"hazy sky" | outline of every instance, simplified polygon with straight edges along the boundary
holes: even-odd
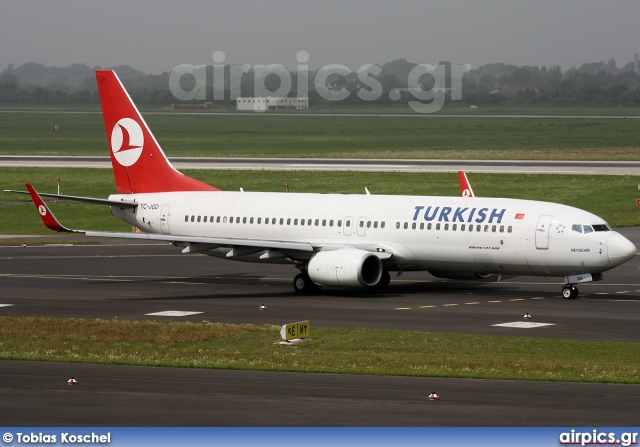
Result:
[[[495,62],[540,66],[560,65],[565,69],[614,57],[620,66],[632,61],[635,53],[640,53],[640,0],[437,0],[312,0],[154,0],[105,0],[101,1],[79,0],[5,0],[0,3],[0,71],[12,63],[17,66],[30,61],[52,66],[64,66],[76,63],[105,67],[126,64],[148,73],[159,74],[181,64],[212,64],[213,51],[224,51],[225,63],[282,64],[294,70],[297,64],[296,55],[301,49],[310,53],[309,66],[314,69],[327,64],[343,64],[354,70],[364,64],[373,63],[381,64],[397,58],[405,58],[413,62],[434,64],[442,60],[474,66]]]

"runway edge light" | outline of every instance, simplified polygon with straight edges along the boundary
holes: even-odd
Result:
[[[293,323],[283,325],[280,332],[281,337],[283,341],[279,344],[294,344],[306,341],[308,336],[310,335],[310,322],[308,321],[304,321]]]

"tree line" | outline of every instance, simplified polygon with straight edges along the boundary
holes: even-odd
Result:
[[[462,101],[454,101],[451,96],[449,71],[452,65],[448,62],[440,62],[447,71],[445,104],[474,105],[539,105],[544,106],[583,105],[640,106],[640,79],[632,62],[619,69],[613,60],[587,64],[563,72],[559,66],[546,67],[518,66],[501,63],[482,65],[463,74],[461,87]],[[53,72],[38,64],[30,63],[16,68],[11,65],[0,73],[0,105],[58,105],[91,106],[99,104],[93,71],[101,67],[90,67],[80,64]],[[308,73],[308,87],[309,105],[318,107],[372,105],[385,105],[406,106],[408,100],[416,100],[407,83],[410,71],[418,65],[403,58],[380,65],[380,74],[373,76],[382,88],[382,94],[374,101],[362,100],[357,93],[367,88],[354,71],[346,76],[334,74],[326,78],[329,89],[347,91],[351,94],[340,101],[327,100],[314,86],[316,72]],[[169,89],[169,72],[158,75],[146,75],[127,66],[115,68],[136,104],[144,106],[164,107],[180,102]],[[255,74],[253,70],[243,74],[238,85],[231,85],[230,66],[225,68],[225,85],[224,100],[214,99],[213,86],[207,85],[201,96],[222,106],[232,107],[235,102],[232,93],[245,97],[254,96]],[[277,91],[281,80],[273,74],[260,80],[269,91]],[[425,73],[420,79],[420,87],[426,91],[433,86],[433,77]],[[186,90],[196,87],[195,77],[185,76],[180,85]],[[292,87],[290,96],[294,96],[298,90],[296,73],[291,73]],[[211,83],[214,67],[205,67],[207,80]],[[66,78],[73,79],[73,85],[63,84]]]

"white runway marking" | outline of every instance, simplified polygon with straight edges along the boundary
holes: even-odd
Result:
[[[521,328],[533,328],[553,325],[555,324],[550,323],[538,323],[522,321],[507,323],[506,323],[491,325],[494,326],[502,327]]]
[[[145,315],[152,316],[172,316],[179,317],[192,315],[204,313],[204,312],[181,311],[175,311],[169,310],[171,311],[165,311],[145,314]]]
[[[7,307],[12,306],[15,304],[0,304],[0,307]]]

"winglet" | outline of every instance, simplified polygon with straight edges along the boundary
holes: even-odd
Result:
[[[54,215],[47,206],[44,202],[40,196],[31,184],[25,184],[40,216],[45,225],[50,229],[59,232],[84,233],[84,231],[76,230],[72,230],[67,228],[60,224]]]
[[[458,171],[459,180],[462,197],[475,197],[474,193],[468,180],[465,172],[463,171]]]

